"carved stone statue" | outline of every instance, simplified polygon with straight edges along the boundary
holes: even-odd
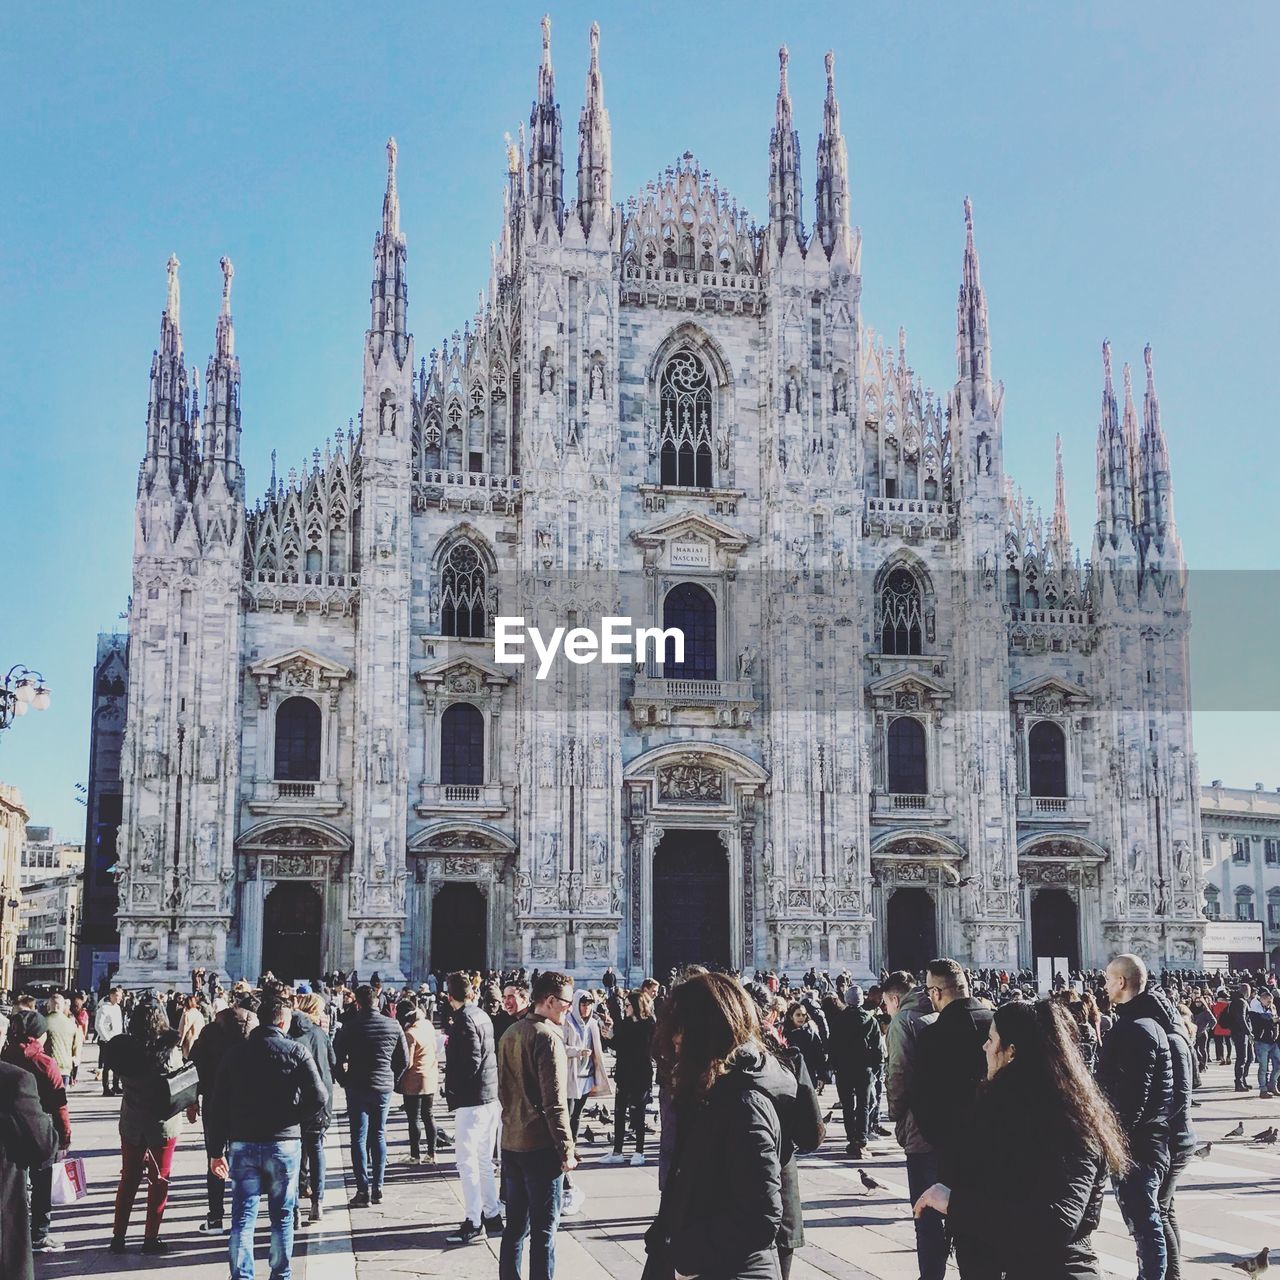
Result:
[[[542,834],[539,864],[539,878],[545,882],[554,882],[558,867],[558,836],[554,833],[547,832]]]

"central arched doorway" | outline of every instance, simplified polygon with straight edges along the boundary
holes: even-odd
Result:
[[[728,967],[731,957],[729,867],[727,855],[716,830],[674,830],[668,829],[655,850],[653,868],[653,975],[664,982],[671,969],[691,963]]]
[[[487,919],[486,900],[478,885],[466,882],[450,882],[442,885],[432,899],[430,968],[434,972],[452,972],[458,970],[482,970],[488,967],[487,952]]]
[[[888,901],[886,911],[886,940],[887,966],[890,970],[903,969],[918,974],[930,960],[937,958],[938,952],[935,903],[932,896],[926,889],[913,887],[895,889]]]
[[[321,972],[321,937],[323,918],[323,904],[320,892],[308,881],[279,882],[266,896],[263,915],[262,968],[288,984],[300,979],[316,980]]]
[[[1079,970],[1080,964],[1078,909],[1072,896],[1064,889],[1046,888],[1038,891],[1032,899],[1030,911],[1033,959],[1066,957],[1070,970]]]

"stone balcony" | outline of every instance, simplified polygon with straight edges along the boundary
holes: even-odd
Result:
[[[669,726],[693,726],[723,728],[749,727],[758,704],[754,696],[753,682],[749,680],[695,680],[644,673],[636,675],[635,688],[629,702],[635,727]]]
[[[946,795],[939,793],[913,794],[909,793],[893,793],[876,790],[872,792],[871,820],[888,821],[903,823],[937,824],[949,821],[950,813]]]
[[[445,816],[460,816],[496,818],[507,816],[511,806],[511,788],[499,783],[479,784],[456,784],[422,783],[415,811],[420,817]]]
[[[284,816],[313,816],[338,814],[346,807],[338,781],[294,781],[256,779],[247,805],[251,813],[259,815]]]
[[[415,469],[413,476],[413,503],[415,512],[430,509],[461,511],[494,512],[513,515],[519,505],[521,485],[520,477],[458,470]]]
[[[893,498],[867,496],[864,510],[864,537],[897,535],[909,539],[925,537],[949,538],[954,535],[956,528],[956,507],[953,503],[917,498]]]
[[[1085,826],[1089,820],[1084,796],[1058,797],[1020,795],[1016,799],[1017,820],[1019,824],[1032,825],[1070,826],[1074,825]]]

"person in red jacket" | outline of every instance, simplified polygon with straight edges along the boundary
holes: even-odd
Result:
[[[0,1059],[26,1070],[34,1076],[42,1108],[51,1118],[57,1132],[60,1151],[64,1153],[71,1143],[71,1131],[64,1080],[55,1062],[44,1050],[43,1044],[47,1029],[45,1017],[34,1010],[15,1010],[10,1022],[7,1040],[0,1054]],[[56,1157],[42,1166],[31,1171],[31,1226],[32,1248],[34,1252],[62,1252],[66,1246],[50,1234],[52,1175]]]

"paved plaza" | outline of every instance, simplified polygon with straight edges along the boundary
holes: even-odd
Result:
[[[387,1191],[383,1205],[348,1213],[344,1204],[353,1192],[341,1119],[329,1133],[330,1185],[323,1228],[301,1230],[293,1267],[296,1280],[363,1280],[442,1275],[454,1280],[493,1280],[497,1274],[497,1240],[450,1249],[443,1237],[461,1218],[459,1187],[450,1153],[443,1152],[436,1167],[407,1165],[407,1135],[402,1112],[392,1111]],[[208,1237],[197,1231],[204,1212],[204,1162],[198,1125],[183,1136],[175,1159],[171,1198],[163,1233],[172,1251],[162,1259],[141,1256],[142,1194],[135,1209],[128,1255],[106,1253],[119,1160],[116,1122],[119,1100],[103,1098],[91,1075],[95,1048],[90,1045],[82,1084],[70,1092],[75,1150],[86,1158],[90,1193],[78,1206],[55,1209],[54,1231],[67,1245],[66,1253],[37,1257],[37,1276],[44,1280],[89,1276],[116,1277],[147,1271],[163,1279],[218,1280],[227,1275],[226,1236]],[[1210,1066],[1195,1117],[1199,1137],[1215,1144],[1208,1158],[1195,1161],[1183,1180],[1177,1203],[1183,1231],[1186,1278],[1226,1277],[1232,1260],[1280,1242],[1280,1149],[1219,1140],[1242,1119],[1248,1136],[1280,1121],[1280,1103],[1232,1093],[1229,1068]],[[891,1139],[875,1145],[873,1157],[858,1164],[842,1157],[843,1135],[838,1109],[823,1150],[800,1159],[808,1244],[795,1258],[793,1280],[916,1280],[903,1156]],[[588,1195],[583,1213],[561,1224],[556,1275],[563,1280],[640,1280],[644,1257],[642,1237],[658,1206],[655,1156],[644,1168],[600,1165],[608,1149],[597,1124],[583,1126],[579,1183]],[[1108,1276],[1134,1277],[1133,1252],[1113,1200],[1108,1197],[1096,1245]],[[857,1173],[865,1166],[888,1191],[865,1195]],[[259,1234],[259,1277],[267,1276],[265,1230]]]

